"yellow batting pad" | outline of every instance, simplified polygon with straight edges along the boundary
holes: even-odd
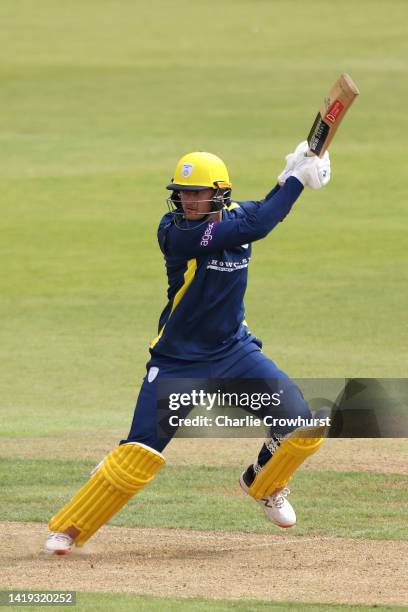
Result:
[[[73,526],[81,532],[75,539],[76,545],[81,546],[103,525],[115,514],[137,493],[152,480],[165,462],[164,457],[156,451],[138,443],[129,443],[120,446],[109,453],[91,478],[57,514],[50,520],[49,525],[50,530],[60,532]]]
[[[294,437],[290,437],[282,441],[280,446],[274,453],[269,461],[263,466],[261,470],[256,476],[252,484],[249,488],[249,494],[256,499],[260,499],[268,496],[272,494],[278,489],[285,487],[296,470],[306,459],[309,456],[316,452],[323,442],[324,438],[320,437],[297,437],[294,433]],[[318,435],[323,433],[323,428],[315,428],[310,433],[313,435]]]

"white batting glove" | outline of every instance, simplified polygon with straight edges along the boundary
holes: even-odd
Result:
[[[288,154],[285,158],[286,160],[286,165],[283,171],[278,175],[277,179],[280,186],[284,185],[287,179],[292,173],[297,163],[303,159],[309,150],[308,144],[306,140],[300,143],[296,148],[293,153]]]
[[[305,157],[297,163],[291,175],[295,177],[305,186],[314,189],[319,189],[324,186],[330,181],[331,175],[331,168],[329,154],[327,150],[321,159],[316,156],[309,157]]]

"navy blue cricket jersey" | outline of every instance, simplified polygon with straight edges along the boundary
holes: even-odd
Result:
[[[191,361],[200,361],[220,359],[241,348],[242,344],[257,340],[248,330],[245,320],[244,297],[247,285],[248,266],[251,255],[251,243],[265,237],[288,213],[303,189],[302,183],[291,176],[282,187],[276,186],[263,200],[233,203],[222,211],[222,221],[204,223],[180,221],[181,226],[186,225],[187,231],[176,226],[172,212],[163,216],[158,229],[158,241],[164,255],[168,279],[168,302],[160,317],[157,337],[151,342],[150,354]]]

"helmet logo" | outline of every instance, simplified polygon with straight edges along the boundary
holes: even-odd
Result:
[[[186,178],[190,176],[192,174],[194,166],[190,163],[184,163],[182,166],[181,170],[181,174]]]

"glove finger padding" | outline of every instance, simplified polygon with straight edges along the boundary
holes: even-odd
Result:
[[[303,159],[309,150],[308,144],[306,140],[300,143],[296,148],[293,153],[288,154],[285,158],[286,162],[286,165],[283,171],[278,175],[277,179],[280,186],[284,185],[287,179],[292,173],[297,163]]]
[[[312,189],[319,189],[324,186],[330,181],[331,175],[331,167],[329,154],[327,150],[321,159],[315,156],[302,159],[295,167],[291,175],[298,179],[303,185]]]

